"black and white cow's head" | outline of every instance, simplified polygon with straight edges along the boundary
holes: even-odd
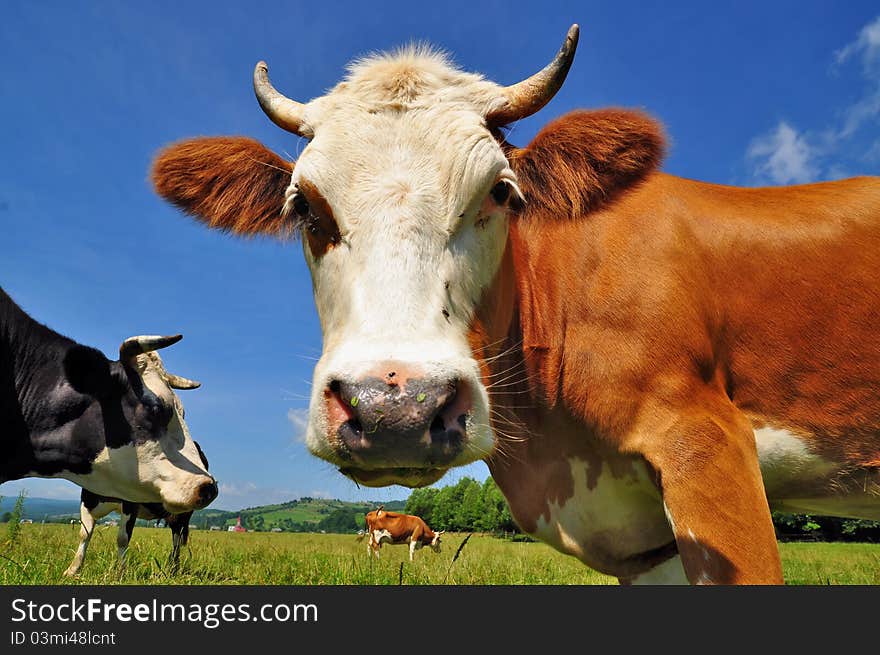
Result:
[[[64,376],[53,392],[58,395],[50,401],[56,413],[66,408],[78,419],[66,422],[58,418],[56,432],[42,430],[40,443],[49,448],[54,443],[69,450],[64,462],[65,470],[53,472],[53,476],[66,478],[98,494],[142,503],[161,502],[168,512],[177,513],[204,507],[216,498],[218,491],[216,480],[210,475],[184,420],[184,408],[173,389],[194,389],[200,383],[168,373],[156,351],[180,340],[181,334],[169,337],[151,336],[130,337],[121,344],[119,361],[111,361],[95,349],[79,345],[69,348],[63,360]]]

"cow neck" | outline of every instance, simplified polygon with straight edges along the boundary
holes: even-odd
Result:
[[[0,288],[0,399],[0,420],[7,426],[13,425],[21,429],[28,423],[27,410],[31,408],[45,410],[45,404],[52,395],[52,389],[63,375],[62,362],[66,351],[76,343],[35,320],[20,308],[4,291]]]
[[[496,450],[486,461],[493,477],[507,499],[516,520],[527,532],[535,531],[539,517],[549,521],[551,504],[561,505],[574,494],[574,482],[568,460],[575,457],[601,467],[601,461],[606,455],[589,436],[589,428],[573,417],[562,399],[561,383],[564,375],[562,353],[566,327],[565,309],[567,285],[573,284],[571,268],[575,266],[570,243],[586,244],[589,238],[580,227],[572,225],[550,225],[543,221],[522,225],[512,223],[505,254],[495,280],[480,305],[471,335],[479,345],[474,348],[490,398],[492,426],[496,437]],[[581,252],[577,258],[581,262],[588,258]]]
[[[559,404],[563,371],[562,352],[566,326],[564,306],[566,302],[563,275],[557,275],[557,268],[566,266],[566,253],[557,247],[556,235],[547,236],[538,224],[520,225],[513,221],[502,262],[492,284],[479,304],[471,330],[471,345],[494,407],[515,410],[527,404],[531,411],[537,405],[550,410]]]

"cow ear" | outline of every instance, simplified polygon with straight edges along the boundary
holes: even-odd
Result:
[[[74,345],[66,352],[63,361],[63,367],[66,379],[73,389],[80,393],[99,398],[106,397],[116,387],[115,380],[111,370],[111,362],[99,351],[93,348],[81,345]]]
[[[244,235],[265,234],[275,236],[286,236],[296,227],[282,216],[286,188],[290,183],[293,166],[255,140],[242,137],[213,137],[188,140],[168,146],[157,155],[151,170],[151,180],[157,193],[185,212],[206,223],[209,227]]]
[[[575,111],[546,125],[525,149],[516,149],[503,144],[525,199],[524,215],[544,214],[556,217],[578,218],[598,209],[638,183],[657,168],[664,155],[665,142],[662,128],[657,121],[642,112],[620,109],[606,109],[591,111]]]

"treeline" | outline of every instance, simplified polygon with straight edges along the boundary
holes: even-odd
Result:
[[[515,535],[522,533],[513,520],[504,496],[490,476],[482,484],[471,478],[465,476],[457,484],[440,488],[428,487],[414,490],[406,502],[405,512],[422,517],[432,529],[467,532],[488,532]],[[796,515],[773,512],[772,518],[778,539],[782,541],[848,541],[880,543],[880,521],[863,520],[807,515]]]
[[[864,520],[820,516],[783,514],[773,511],[772,517],[777,536],[780,541],[820,541],[827,542],[844,541],[880,543],[880,521]]]
[[[511,516],[509,508],[503,495],[492,478],[488,477],[482,484],[470,477],[464,477],[457,484],[440,488],[427,487],[414,490],[406,501],[405,512],[419,516],[425,520],[432,529],[465,532],[515,533],[519,531]]]

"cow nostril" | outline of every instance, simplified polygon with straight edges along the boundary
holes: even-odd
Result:
[[[363,431],[363,427],[360,421],[356,418],[353,418],[346,421],[346,425],[357,435],[362,435]]]
[[[340,394],[341,384],[339,380],[332,380],[328,386],[329,391],[334,394]]]
[[[439,414],[435,416],[429,427],[429,432],[433,435],[444,432],[446,428],[445,423],[441,415]]]
[[[205,483],[200,486],[198,492],[200,503],[206,505],[213,501],[218,496],[218,488],[216,482],[211,482]]]

